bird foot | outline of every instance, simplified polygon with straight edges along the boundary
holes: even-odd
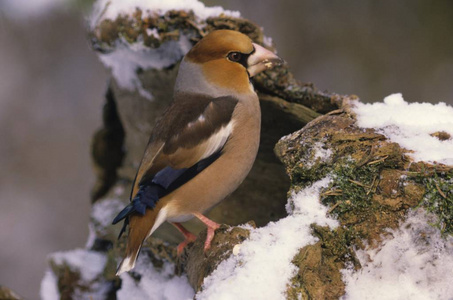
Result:
[[[204,246],[204,251],[205,251],[209,250],[211,245],[212,239],[213,239],[215,234],[215,230],[217,230],[220,226],[219,224],[215,224],[217,225],[213,227],[208,227],[207,231],[207,235],[206,240]]]
[[[184,235],[185,239],[185,240],[178,245],[177,248],[177,255],[180,256],[187,245],[193,242],[198,238],[179,223],[171,223]]]
[[[198,213],[194,213],[194,217],[195,216],[202,222],[207,226],[207,235],[206,240],[204,246],[204,251],[206,251],[210,248],[213,237],[214,239],[215,232],[220,226],[221,225],[217,223]]]
[[[177,246],[177,255],[180,256],[183,252],[185,247],[189,244],[195,241],[196,240],[196,236],[192,234],[192,237],[188,238],[187,236],[186,239]]]

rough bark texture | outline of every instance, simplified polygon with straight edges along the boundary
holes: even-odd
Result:
[[[451,199],[453,168],[443,165],[413,164],[406,155],[407,151],[373,130],[359,128],[350,107],[358,98],[320,92],[310,84],[303,84],[294,79],[287,66],[263,73],[253,80],[259,94],[263,119],[260,149],[256,162],[250,174],[238,190],[211,212],[210,217],[221,223],[235,225],[253,220],[258,227],[284,216],[288,189],[299,190],[328,175],[333,176],[332,184],[323,192],[321,201],[330,207],[329,213],[337,218],[341,225],[336,230],[312,225],[313,234],[319,238],[319,242],[301,249],[292,262],[300,269],[288,286],[287,298],[294,299],[337,299],[344,294],[344,285],[339,271],[347,265],[360,269],[354,250],[364,248],[363,241],[377,248],[385,233],[385,228],[395,228],[404,217],[407,210],[421,204],[432,210],[437,210],[443,198]],[[93,219],[91,225],[95,236],[90,249],[104,254],[107,258],[101,282],[109,286],[109,293],[114,297],[116,290],[121,286],[120,279],[114,276],[117,263],[124,250],[124,237],[116,242],[119,226],[109,226],[109,221],[122,204],[111,200],[116,198],[128,203],[130,187],[155,121],[170,102],[177,68],[176,64],[161,70],[151,69],[139,71],[139,79],[144,89],[153,95],[152,101],[142,97],[139,92],[121,88],[113,78],[106,94],[106,105],[103,113],[104,126],[94,137],[92,150],[99,180],[93,190]],[[104,20],[91,34],[94,50],[101,52],[113,51],[120,36],[130,44],[142,39],[145,46],[155,48],[170,40],[177,40],[183,33],[194,43],[211,30],[225,28],[238,30],[250,36],[255,42],[263,44],[263,34],[258,26],[246,20],[224,17],[207,19],[202,27],[190,12],[174,11],[162,16],[143,17],[138,9],[133,16],[120,17],[115,20]],[[211,273],[220,262],[231,255],[233,247],[248,237],[249,232],[243,228],[222,226],[217,232],[210,251],[203,253],[203,247],[206,231],[201,232],[197,241],[189,246],[180,259],[176,259],[174,247],[152,237],[144,245],[142,250],[156,267],[162,266],[162,261],[176,262],[178,272],[187,272],[189,281],[196,291],[202,288],[203,279]],[[69,299],[75,290],[87,290],[89,286],[81,286],[79,273],[66,266],[51,264],[57,279],[62,298]],[[180,239],[174,228],[162,226],[155,235],[173,243]],[[451,230],[452,213],[448,212],[438,225],[446,231]],[[320,149],[332,151],[328,159],[321,159],[314,154]],[[158,28],[159,38],[147,35],[147,29]],[[109,211],[113,211],[111,216],[100,218],[97,210]],[[194,231],[201,231],[198,223],[191,223],[188,228]],[[427,193],[432,193],[431,201],[425,201]],[[138,282],[141,276],[133,273]],[[452,206],[444,205],[447,212]],[[439,133],[439,138],[449,138]]]

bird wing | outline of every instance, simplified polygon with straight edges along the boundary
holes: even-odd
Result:
[[[232,119],[234,110],[239,100],[229,96],[214,98],[205,95],[179,94],[174,100],[173,104],[164,114],[162,118],[156,125],[137,173],[131,195],[132,203],[127,207],[114,219],[115,224],[135,211],[144,214],[147,207],[153,208],[159,199],[170,193],[194,177],[212,163],[221,155],[221,151],[232,131],[234,125]]]

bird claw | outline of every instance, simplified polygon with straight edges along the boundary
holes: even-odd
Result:
[[[171,224],[173,225],[184,235],[185,239],[184,241],[180,243],[177,247],[177,252],[178,258],[182,254],[185,247],[189,244],[193,242],[198,238],[179,223],[174,222],[174,223]]]
[[[220,224],[217,223],[198,213],[195,213],[194,216],[196,217],[207,226],[207,235],[206,240],[204,246],[204,251],[206,251],[210,249],[211,245],[211,243],[215,235],[215,231],[220,228]]]
[[[214,224],[213,224],[207,228],[207,235],[204,246],[204,251],[206,251],[210,249],[211,245],[211,243],[215,235],[215,231],[221,226],[213,221]]]
[[[177,246],[177,253],[178,257],[182,255],[183,252],[185,247],[189,244],[195,241],[196,240],[196,236],[194,235],[191,236],[193,237],[186,237],[186,239]]]

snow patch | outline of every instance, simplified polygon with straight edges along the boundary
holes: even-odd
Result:
[[[125,204],[120,200],[115,198],[113,199],[106,199],[100,200],[94,203],[92,207],[91,216],[93,221],[95,221],[97,225],[103,228],[110,226],[115,216],[124,208]]]
[[[273,42],[272,38],[273,37],[263,36],[263,44],[268,47],[273,47]]]
[[[111,69],[112,74],[120,87],[131,91],[136,90],[144,97],[150,100],[153,98],[151,94],[143,88],[142,84],[137,75],[137,70],[141,69],[145,70],[150,69],[162,69],[170,66],[178,62],[190,49],[192,45],[187,37],[182,35],[179,41],[169,41],[162,44],[159,48],[155,49],[149,48],[145,46],[140,42],[129,44],[126,41],[120,40],[116,42],[115,50],[109,53],[98,54],[100,59],[106,67]]]
[[[57,266],[67,266],[71,271],[80,275],[75,289],[72,295],[74,299],[105,299],[106,296],[111,288],[111,284],[103,278],[103,272],[107,259],[105,255],[98,252],[81,249],[74,250],[63,252],[57,252],[49,255],[49,259]],[[48,300],[59,299],[58,292],[57,279],[50,269],[48,270],[41,284],[41,298]]]
[[[92,248],[96,240],[97,236],[103,236],[108,233],[109,229],[108,229],[112,222],[115,216],[123,209],[125,205],[122,201],[117,198],[109,198],[96,201],[92,206],[91,215],[91,221],[88,226],[89,228],[89,232],[85,248],[89,249]],[[122,188],[117,186],[114,190],[115,195],[118,196],[122,193]]]
[[[96,232],[96,230],[94,224],[91,222],[89,222],[88,227],[88,231],[89,229],[87,240],[85,246],[86,249],[91,249],[94,245],[97,237]]]
[[[392,94],[384,99],[383,103],[366,104],[357,102],[354,110],[357,115],[357,122],[360,127],[367,128],[375,128],[391,140],[405,148],[414,151],[414,153],[408,154],[416,161],[436,162],[449,165],[453,165],[453,138],[448,140],[442,141],[435,137],[431,136],[432,133],[443,131],[453,136],[453,107],[441,102],[437,104],[423,103],[407,103],[403,98],[401,94]]]
[[[161,270],[155,270],[157,269],[148,267],[153,264],[146,255],[141,255],[138,259],[134,272],[138,272],[141,276],[139,281],[137,281],[128,273],[123,273],[120,277],[122,281],[121,289],[117,293],[117,300],[142,299],[160,299],[165,300],[182,299],[193,299],[194,292],[186,277],[179,277],[174,275],[174,265],[168,262],[165,262]]]
[[[297,268],[291,262],[300,248],[310,244],[314,244],[318,239],[311,234],[310,224],[315,223],[333,228],[339,225],[336,220],[326,217],[327,208],[319,202],[320,190],[329,184],[330,178],[324,178],[311,186],[297,193],[293,193],[290,199],[291,204],[290,215],[276,222],[271,222],[265,227],[254,229],[249,226],[245,227],[251,231],[250,237],[236,248],[235,255],[231,255],[228,259],[222,262],[212,274],[204,279],[203,290],[196,295],[196,299],[285,299],[285,293],[289,280],[297,273]]]
[[[60,294],[58,290],[57,283],[57,279],[53,272],[49,270],[47,270],[41,282],[40,291],[40,298],[43,300],[59,300],[60,298]]]
[[[419,300],[430,299],[453,299],[452,271],[453,267],[453,237],[442,238],[439,230],[428,224],[433,221],[434,215],[429,216],[421,209],[409,213],[407,220],[396,230],[390,230],[393,238],[386,240],[381,248],[375,249],[361,250],[357,252],[362,268],[357,273],[351,269],[342,271],[343,279],[346,284],[346,293],[343,300],[389,299],[393,300],[404,299]]]
[[[326,149],[325,145],[323,142],[317,141],[319,142],[314,143],[311,148],[308,155],[307,159],[303,162],[306,168],[310,168],[314,166],[316,164],[329,162],[330,159],[332,155],[332,151],[328,148]]]
[[[76,249],[71,251],[63,252],[57,252],[50,255],[50,257],[57,265],[61,265],[65,264],[69,266],[73,271],[79,271],[81,276],[81,280],[88,282],[95,280],[98,276],[102,274],[107,259],[104,255],[98,252],[81,249]]]
[[[151,28],[153,29],[148,28],[147,27],[146,32],[148,36],[153,36],[154,38],[159,40],[160,38],[157,28]]]
[[[90,23],[92,28],[105,19],[115,20],[118,15],[132,15],[138,7],[141,9],[144,17],[154,13],[159,15],[163,15],[167,12],[173,10],[193,11],[196,17],[200,19],[205,19],[211,17],[215,17],[224,14],[224,15],[238,18],[241,14],[237,11],[224,10],[221,6],[207,7],[201,2],[197,0],[126,0],[99,0],[94,3]]]

